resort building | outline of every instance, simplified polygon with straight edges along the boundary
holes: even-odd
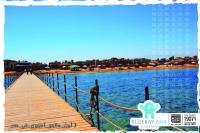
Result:
[[[4,71],[14,71],[15,69],[15,67],[17,63],[17,61],[13,60],[4,60]]]

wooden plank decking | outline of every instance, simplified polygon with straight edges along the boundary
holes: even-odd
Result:
[[[8,90],[5,95],[5,131],[16,131],[14,130],[21,131],[63,131],[67,130],[82,131],[98,131],[96,127],[91,127],[91,125],[82,118],[80,114],[51,90],[39,79],[34,75],[30,75],[23,74]],[[68,125],[65,128],[64,125]]]

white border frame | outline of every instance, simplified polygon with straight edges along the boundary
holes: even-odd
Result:
[[[70,6],[75,5],[86,6],[101,5],[99,6],[108,5],[132,5],[141,4],[145,5],[150,4],[172,4],[176,3],[189,4],[198,4],[198,14],[200,14],[200,5],[198,0],[178,0],[175,2],[172,1],[174,0],[125,0],[121,1],[115,0],[93,0],[95,1],[89,0],[82,1],[64,0],[43,0],[39,1],[27,0],[23,1],[15,0],[11,1],[1,0],[0,3],[0,42],[1,46],[0,51],[0,89],[0,102],[4,105],[5,99],[5,92],[3,84],[4,82],[4,74],[3,76],[4,68],[4,61],[3,63],[4,57],[4,34],[5,14],[5,6]],[[0,117],[0,131],[4,132],[4,125],[5,113],[4,106],[2,107],[4,108],[0,108]],[[200,112],[200,84],[198,80],[197,89],[198,93],[197,100],[199,108],[199,114]],[[200,44],[198,40],[197,42],[198,44],[198,57],[200,60]],[[197,24],[199,30],[200,25],[199,15]],[[198,29],[198,31],[197,36],[199,41],[200,35],[200,33]],[[200,74],[198,71],[198,79],[200,78]],[[200,126],[199,128],[199,133],[200,131]],[[199,69],[200,71],[200,67],[199,65]]]

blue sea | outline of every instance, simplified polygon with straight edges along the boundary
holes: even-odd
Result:
[[[121,106],[133,108],[137,108],[138,103],[142,103],[145,101],[144,90],[147,85],[149,88],[149,95],[151,100],[161,105],[161,108],[159,112],[172,113],[194,113],[198,111],[197,94],[198,72],[198,68],[191,68],[187,69],[176,69],[154,70],[139,71],[121,72],[115,72],[93,73],[78,73],[67,74],[67,83],[74,84],[74,77],[77,76],[78,83],[78,87],[85,91],[89,92],[92,87],[95,86],[95,80],[97,79],[99,83],[100,96],[108,101]],[[106,117],[119,126],[124,128],[127,130],[138,130],[137,127],[130,127],[129,122],[131,117],[141,117],[141,113],[133,112],[115,108],[108,105],[100,101],[100,112]],[[90,96],[79,91],[78,92],[79,105],[82,112],[87,113],[89,112],[89,102]],[[75,90],[71,87],[67,85],[67,96],[75,99]],[[103,120],[101,118],[101,130],[113,130],[113,128]],[[73,100],[68,99],[68,103],[70,103],[75,109],[75,105]],[[197,130],[197,128],[184,128],[184,130]],[[58,80],[63,81],[63,75],[60,75]],[[60,89],[63,90],[65,84],[60,84]],[[64,99],[64,94],[60,96]]]

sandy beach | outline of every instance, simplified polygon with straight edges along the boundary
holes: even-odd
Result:
[[[94,70],[84,69],[82,68],[78,70],[80,71],[76,71],[66,70],[58,69],[42,70],[38,70],[34,72],[38,72],[45,73],[45,72],[52,73],[73,73],[71,72],[76,73],[86,73],[103,72],[109,72],[126,71],[138,71],[153,70],[170,69],[180,69],[193,68],[197,68],[200,66],[197,64],[194,65],[190,64],[185,64],[187,65],[171,65],[173,66],[167,65],[169,66],[165,65],[160,65],[155,67],[151,66],[143,67],[140,66],[139,68],[133,68],[135,67],[131,68],[126,67],[114,68],[103,68],[105,69],[98,68],[94,68]],[[10,71],[8,72],[4,72],[5,75],[10,74],[12,74],[16,72],[14,71]]]
[[[185,65],[172,65],[174,66],[167,65],[169,66],[165,65],[160,65],[155,67],[151,66],[143,67],[140,66],[139,68],[133,68],[135,67],[131,68],[126,67],[114,68],[107,68],[103,69],[99,68],[94,68],[94,70],[90,71],[92,70],[86,69],[82,69],[82,68],[78,71],[65,70],[57,69],[43,70],[39,70],[35,72],[40,72],[44,73],[42,72],[55,73],[73,73],[71,72],[78,73],[87,73],[102,72],[110,72],[125,71],[138,71],[153,70],[169,69],[180,69],[193,68],[197,68],[200,66],[197,64],[193,65],[191,64],[187,64]]]

